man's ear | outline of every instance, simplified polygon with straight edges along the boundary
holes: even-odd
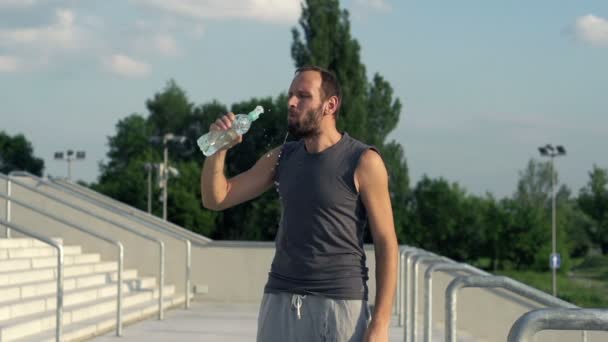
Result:
[[[332,115],[336,113],[339,105],[339,100],[337,96],[331,96],[326,102],[326,107],[323,114],[327,114]]]

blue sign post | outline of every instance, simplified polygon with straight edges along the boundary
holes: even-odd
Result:
[[[561,257],[559,253],[552,253],[550,256],[550,268],[552,269],[556,269],[560,268],[561,264]]]

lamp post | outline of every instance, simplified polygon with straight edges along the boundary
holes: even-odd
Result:
[[[74,151],[70,149],[65,152],[55,152],[54,155],[54,160],[61,161],[66,161],[67,163],[67,173],[68,171],[67,179],[71,181],[71,165],[72,161],[76,161],[83,160],[86,158],[86,153],[83,151],[78,151],[74,152]]]
[[[147,188],[147,211],[150,215],[151,213],[151,209],[152,201],[151,203],[152,187],[152,172],[155,168],[155,164],[151,163],[144,163],[144,168],[147,172],[147,183],[148,181]]]
[[[538,148],[541,156],[550,158],[550,162],[551,168],[550,172],[551,182],[552,208],[552,253],[550,257],[550,266],[552,270],[552,288],[553,296],[557,295],[556,270],[559,266],[560,262],[560,257],[556,250],[556,211],[555,194],[554,159],[555,157],[567,155],[564,147],[560,145],[554,147],[550,144]]]
[[[162,141],[163,147],[163,163],[160,169],[160,176],[161,180],[160,183],[163,190],[162,198],[163,206],[163,220],[167,221],[167,208],[168,186],[169,171],[177,175],[177,171],[173,168],[170,168],[168,164],[168,143],[174,141],[180,143],[185,142],[186,138],[185,136],[179,136],[172,133],[167,133],[162,136],[154,136],[150,138],[150,142],[157,143]]]

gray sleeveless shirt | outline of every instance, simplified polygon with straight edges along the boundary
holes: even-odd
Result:
[[[362,154],[371,147],[356,140],[344,133],[341,139],[334,145],[319,153],[307,153],[303,140],[288,143],[283,146],[275,173],[275,184],[279,193],[281,206],[281,218],[276,240],[276,251],[264,292],[290,292],[300,294],[313,294],[338,299],[360,299],[367,300],[368,291],[367,286],[368,272],[363,245],[363,235],[367,220],[366,211],[354,183],[354,174]]]

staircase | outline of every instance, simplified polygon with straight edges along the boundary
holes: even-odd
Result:
[[[0,239],[0,342],[11,341],[55,341],[57,273],[57,262],[56,249],[46,244],[32,239],[20,238]],[[63,342],[80,341],[108,332],[116,328],[117,290],[117,273],[118,265],[116,261],[106,262],[101,259],[99,254],[83,253],[81,246],[64,246]],[[159,293],[156,278],[138,276],[137,270],[125,270],[123,272],[123,286],[122,313],[123,325],[157,315]],[[175,286],[165,284],[164,293],[164,307],[168,308],[176,306],[184,302],[183,295],[175,296]]]

